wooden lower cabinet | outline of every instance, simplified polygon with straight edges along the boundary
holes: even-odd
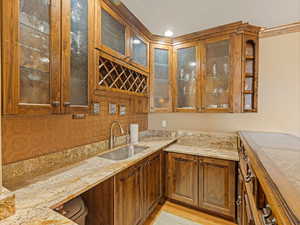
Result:
[[[182,154],[172,153],[168,153],[167,162],[167,194],[168,198],[193,206],[198,206],[198,157],[196,156]]]
[[[140,207],[142,202],[142,194],[141,171],[141,167],[140,165],[134,166],[115,176],[115,217],[114,221],[115,221],[114,225],[135,225],[139,224],[139,223],[142,218],[142,208]]]
[[[215,159],[209,158],[200,158],[199,161],[199,207],[224,216],[232,220],[236,219],[235,218],[235,208],[236,178],[235,162],[226,160]]]
[[[86,220],[86,225],[114,225],[114,219],[113,221],[114,213],[114,203],[113,199],[114,195],[114,178],[111,178],[99,184],[83,194],[82,197],[88,209],[88,214]]]
[[[162,195],[162,172],[161,168],[162,160],[161,153],[153,156],[148,159],[143,165],[142,180],[143,178],[143,214],[147,216],[155,207],[159,200],[161,199]]]
[[[190,155],[173,153],[168,153],[167,160],[167,195],[169,199],[179,202],[222,216],[231,220],[235,220],[235,214],[236,206],[235,208],[236,188],[236,163],[232,161],[199,157]]]
[[[161,182],[162,178],[161,163],[161,152],[160,152],[149,157],[142,162],[137,165],[133,166],[126,170],[120,173],[115,176],[115,196],[114,203],[115,201],[114,214],[114,225],[134,225],[141,224],[152,211],[156,206],[162,196],[162,188]]]

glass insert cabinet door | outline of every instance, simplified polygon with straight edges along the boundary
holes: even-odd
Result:
[[[166,46],[159,45],[155,45],[151,47],[151,52],[152,60],[153,64],[151,70],[151,104],[150,106],[151,112],[171,112],[172,108],[170,80],[171,80],[170,70],[171,66],[171,49]]]
[[[40,0],[36,1],[32,0],[20,0],[20,14],[19,18],[20,34],[19,46],[20,52],[20,65],[19,69],[20,75],[20,103],[31,104],[50,104],[50,65],[51,61],[50,56],[50,42],[51,38],[50,17],[50,7],[47,0]]]
[[[102,8],[101,9],[101,43],[103,47],[107,47],[118,53],[124,56],[126,55],[126,26],[123,24],[109,13],[106,9]]]
[[[175,50],[176,70],[176,78],[175,76],[176,84],[176,110],[181,110],[185,111],[196,110],[197,106],[197,78],[198,74],[197,69],[197,46],[190,46],[188,47],[180,47]]]
[[[142,39],[136,35],[134,33],[131,39],[132,53],[132,61],[146,68],[148,65],[148,44]]]
[[[3,82],[8,88],[3,95],[8,97],[4,100],[4,113],[13,114],[31,112],[56,112],[60,110],[59,99],[59,78],[60,70],[58,61],[60,56],[59,48],[60,44],[58,23],[60,18],[59,1],[43,0],[12,0],[3,2],[3,17],[6,18],[13,16],[15,17],[6,21],[3,30],[3,40],[5,44],[3,47],[3,52],[7,57],[3,61]]]
[[[63,110],[65,113],[71,111],[84,110],[88,110],[88,98],[89,64],[91,59],[89,59],[89,43],[91,35],[89,33],[90,28],[89,12],[90,5],[92,1],[84,0],[69,0],[64,2],[62,9],[65,14],[69,16],[62,20],[62,26],[64,29],[62,30],[63,42],[63,57],[62,61],[63,73],[63,87],[64,85],[63,94]]]
[[[230,63],[230,40],[228,39],[223,40],[207,41],[204,46],[204,51],[203,55],[205,63],[204,71],[202,95],[202,110],[211,111],[230,111],[230,90],[231,86]]]

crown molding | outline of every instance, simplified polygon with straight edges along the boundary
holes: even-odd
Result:
[[[259,37],[262,38],[270,37],[275,36],[287,34],[289,33],[300,32],[300,21],[294,23],[283,25],[270,28],[262,28],[262,29],[259,34]]]

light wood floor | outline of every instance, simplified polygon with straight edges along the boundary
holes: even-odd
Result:
[[[159,216],[162,211],[184,218],[203,225],[235,225],[237,224],[222,219],[217,217],[216,217],[191,209],[172,203],[167,201],[163,206],[158,206],[152,214],[147,220],[144,224],[145,225],[153,225],[155,221],[155,219]]]

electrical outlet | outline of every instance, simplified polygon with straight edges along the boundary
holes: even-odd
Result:
[[[100,114],[100,103],[93,103],[93,114],[97,115]]]
[[[164,128],[168,127],[167,126],[167,122],[168,121],[164,120],[161,122],[161,126]]]

